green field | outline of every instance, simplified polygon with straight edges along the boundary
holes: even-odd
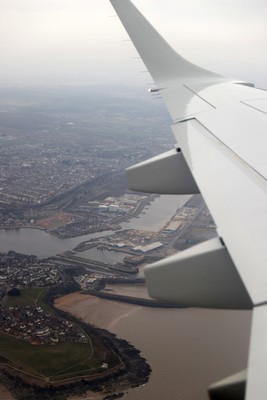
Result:
[[[8,364],[26,373],[39,378],[50,378],[50,381],[72,377],[79,375],[89,375],[98,372],[105,359],[106,352],[103,348],[102,352],[99,348],[92,347],[90,343],[62,343],[55,345],[34,345],[2,333],[0,335],[0,354],[9,360]]]
[[[21,307],[30,306],[38,306],[44,309],[49,309],[49,308],[43,301],[44,296],[45,296],[49,289],[45,288],[30,288],[28,289],[22,289],[21,291],[21,295],[19,296],[8,296],[7,299],[6,305],[7,307],[12,306],[17,306]]]
[[[89,338],[89,343],[63,343],[40,345],[34,345],[6,334],[0,332],[0,355],[8,360],[8,364],[12,367],[24,373],[50,382],[84,376],[93,375],[102,371],[101,364],[108,362],[111,367],[119,364],[118,358],[104,346],[100,341],[95,338]],[[13,297],[9,296],[7,301],[6,306],[17,306],[21,307],[28,306],[39,306],[44,309],[48,309],[53,312],[43,301],[48,289],[44,288],[21,289],[21,295],[17,297]]]

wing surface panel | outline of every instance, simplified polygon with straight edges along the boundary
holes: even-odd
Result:
[[[266,114],[267,114],[267,99],[265,98],[263,99],[257,99],[244,101],[244,105],[245,104],[262,112]]]
[[[267,188],[266,181],[214,135],[195,119],[173,125],[173,131],[179,145],[183,149],[183,154],[215,220],[218,233],[223,239],[230,254],[246,286],[254,304],[267,301],[267,295],[266,291],[267,283],[266,265],[267,261],[267,248],[266,244],[267,230]]]
[[[183,85],[174,85],[176,86],[166,88],[159,91],[164,100],[173,121],[183,120],[183,119],[192,117],[201,112],[210,111],[214,109],[214,107],[208,103],[208,102],[196,95],[189,89]]]
[[[255,101],[267,101],[267,92],[247,85],[243,82],[237,81],[233,81],[216,83],[204,86],[202,81],[198,82],[196,81],[192,81],[187,83],[188,88],[193,92],[204,100],[211,104],[216,108],[223,108],[231,106],[242,101],[244,102]]]
[[[253,114],[255,118],[261,120],[260,124],[264,125],[266,120],[265,116],[261,116],[262,113],[267,113],[267,92],[241,84],[236,81],[222,82],[218,83],[213,80],[207,81],[200,79],[200,81],[192,80],[184,80],[184,84],[178,83],[159,90],[159,91],[164,100],[172,119],[176,122],[193,116],[199,113],[205,113],[214,109],[227,110],[234,107],[243,109],[245,105],[258,112]],[[239,124],[245,126],[241,118]],[[244,114],[249,112],[246,107]],[[255,131],[255,121],[254,123],[253,131]],[[239,130],[242,130],[240,125]]]
[[[243,104],[239,103],[236,107],[217,109],[210,113],[203,113],[197,116],[197,118],[207,129],[230,149],[247,164],[266,179],[267,177],[267,160],[266,156],[267,140],[267,115],[260,112],[253,108],[247,107]]]

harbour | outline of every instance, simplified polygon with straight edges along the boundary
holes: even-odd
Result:
[[[74,248],[82,242],[101,237],[105,237],[114,234],[114,231],[107,231],[91,233],[87,235],[72,237],[74,238],[61,238],[50,233],[45,230],[30,228],[22,228],[13,230],[0,229],[0,252],[5,252],[12,250],[20,253],[31,254],[41,258],[54,256]],[[171,196],[166,195],[156,198],[151,205],[146,208],[143,213],[127,222],[121,223],[121,229],[136,229],[152,231],[156,232],[175,214],[176,210],[184,205],[190,196]],[[105,262],[105,254],[100,252],[96,252],[100,261]]]

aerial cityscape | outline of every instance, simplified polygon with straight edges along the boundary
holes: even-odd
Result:
[[[3,395],[8,399],[78,399],[89,394],[97,399],[127,398],[128,389],[148,383],[153,368],[140,351],[122,336],[115,335],[111,325],[124,315],[140,309],[174,310],[187,306],[160,302],[148,296],[143,273],[144,266],[214,236],[216,228],[200,195],[173,197],[127,191],[124,168],[169,149],[173,145],[168,126],[169,120],[159,100],[150,98],[138,89],[124,88],[116,96],[111,87],[70,88],[0,89],[0,138],[1,142],[0,183],[0,210],[1,246],[0,250],[1,368],[0,375]],[[56,250],[50,249],[49,240],[55,244]],[[86,309],[86,315],[79,314]]]

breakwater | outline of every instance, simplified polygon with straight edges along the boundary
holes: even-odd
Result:
[[[162,308],[187,308],[187,306],[183,305],[178,305],[173,303],[160,301],[152,299],[139,298],[135,297],[116,294],[95,290],[88,290],[83,293],[106,299],[116,301],[143,306],[147,307]]]

